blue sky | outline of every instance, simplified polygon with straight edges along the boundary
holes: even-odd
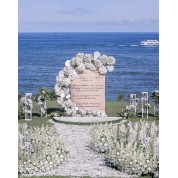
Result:
[[[159,32],[159,0],[19,0],[19,18],[18,22],[19,26],[19,32]]]

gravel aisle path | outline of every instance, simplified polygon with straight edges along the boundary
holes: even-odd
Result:
[[[104,155],[96,153],[89,148],[89,146],[91,139],[90,134],[91,126],[86,126],[68,125],[56,123],[55,122],[54,126],[59,134],[60,139],[64,142],[66,148],[69,153],[67,162],[60,166],[56,169],[45,173],[37,174],[40,175],[59,175],[72,177],[75,176],[82,176],[101,177],[126,178],[130,177],[125,174],[106,166],[104,160]]]

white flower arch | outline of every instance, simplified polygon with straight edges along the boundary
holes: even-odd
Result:
[[[107,71],[111,72],[114,70],[115,58],[111,56],[101,55],[98,51],[94,52],[94,55],[90,54],[79,53],[74,57],[70,60],[65,61],[65,67],[60,71],[59,72],[56,78],[55,92],[57,96],[57,101],[61,108],[62,107],[65,111],[67,116],[78,117],[88,117],[92,116],[99,117],[105,117],[106,113],[103,111],[98,111],[94,112],[87,109],[78,108],[75,103],[71,101],[70,96],[70,85],[71,81],[75,79],[76,74],[78,74],[83,73],[85,69],[89,69],[93,71],[97,71],[98,69],[99,74],[104,75],[108,72]]]

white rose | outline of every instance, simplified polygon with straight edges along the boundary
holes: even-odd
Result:
[[[84,61],[85,62],[90,63],[93,58],[94,57],[90,54],[85,54]]]
[[[107,60],[107,65],[114,65],[115,63],[115,58],[111,56],[109,56]]]
[[[95,66],[98,68],[102,67],[103,65],[101,61],[100,60],[96,60],[95,62]]]
[[[90,62],[85,62],[84,64],[86,68],[86,69],[90,69],[91,64],[92,65]]]
[[[95,51],[94,54],[94,60],[98,59],[101,55],[98,51]]]
[[[71,67],[72,66],[75,66],[76,64],[76,59],[77,58],[73,57],[70,62]]]
[[[79,57],[76,57],[75,63],[77,63],[75,64],[79,66],[83,61],[83,59]]]
[[[72,61],[68,60],[65,62],[65,66],[68,67],[70,66],[70,62]]]
[[[96,66],[95,65],[91,63],[90,68],[90,70],[94,71],[97,70]]]
[[[114,66],[107,66],[108,71],[111,72],[114,70]]]
[[[100,74],[105,75],[107,72],[107,70],[105,66],[103,66],[99,68],[99,72]]]
[[[85,54],[83,53],[79,53],[75,56],[77,57],[84,58]]]
[[[100,58],[100,60],[104,65],[107,64],[108,56],[104,55],[103,54]]]
[[[70,67],[64,67],[63,70],[66,75],[70,75],[73,71],[73,68],[69,66]]]
[[[75,70],[77,73],[81,73],[84,72],[85,66],[82,62],[80,65],[75,68]]]
[[[65,96],[63,92],[61,95],[61,98],[64,98]]]
[[[67,94],[66,98],[69,99],[70,98],[70,94]]]

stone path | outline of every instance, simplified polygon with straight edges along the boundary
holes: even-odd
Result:
[[[90,134],[91,126],[86,126],[68,125],[56,123],[54,123],[54,126],[57,130],[59,134],[60,139],[64,142],[66,148],[69,153],[68,159],[65,163],[54,170],[52,170],[46,173],[41,173],[37,175],[59,175],[72,177],[75,176],[81,176],[102,177],[107,177],[128,178],[129,176],[116,170],[106,166],[104,160],[104,155],[96,153],[89,148],[89,146],[91,139]]]

